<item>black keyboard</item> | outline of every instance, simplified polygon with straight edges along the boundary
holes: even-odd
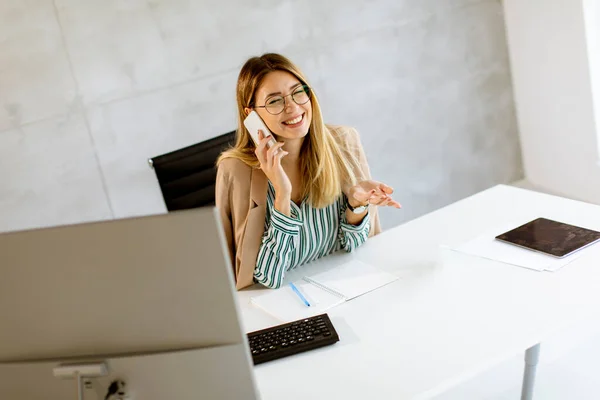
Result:
[[[253,332],[247,334],[252,357],[255,365],[317,348],[333,344],[340,339],[332,324],[327,314],[322,314],[316,316],[288,323]]]

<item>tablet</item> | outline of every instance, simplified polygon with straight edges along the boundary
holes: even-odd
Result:
[[[503,234],[496,236],[496,239],[515,245],[543,253],[560,258],[565,257],[600,240],[600,232],[544,218],[538,218]]]

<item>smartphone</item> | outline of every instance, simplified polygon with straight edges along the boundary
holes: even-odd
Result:
[[[271,137],[267,145],[268,149],[269,148],[277,143],[276,142],[271,133],[262,119],[255,111],[251,111],[244,121],[244,125],[248,130],[256,146],[258,146],[259,142],[258,131],[262,130],[265,137],[270,135]]]

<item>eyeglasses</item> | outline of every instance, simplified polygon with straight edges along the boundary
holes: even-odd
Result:
[[[286,97],[291,96],[293,100],[296,104],[301,105],[305,104],[309,101],[311,97],[311,93],[310,89],[307,85],[303,85],[296,88],[292,93],[285,96],[277,95],[271,96],[266,99],[264,106],[254,106],[254,108],[265,108],[267,112],[273,115],[277,115],[283,112],[286,106],[285,99]]]

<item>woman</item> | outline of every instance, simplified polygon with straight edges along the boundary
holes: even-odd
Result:
[[[391,198],[392,188],[370,179],[368,166],[356,131],[350,127],[324,125],[317,98],[299,69],[288,59],[276,53],[248,59],[240,71],[237,86],[238,126],[236,144],[219,156],[216,186],[216,204],[220,211],[234,267],[236,286],[239,290],[256,282],[272,288],[280,287],[286,271],[341,249],[350,252],[366,241],[367,237],[378,233],[380,229],[376,206],[401,206]],[[260,144],[255,145],[242,122],[252,110],[256,111],[273,134],[276,144],[269,148],[267,144],[271,138],[268,132],[259,133]]]

